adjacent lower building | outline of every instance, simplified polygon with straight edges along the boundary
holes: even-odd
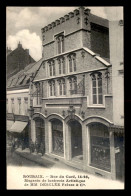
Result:
[[[7,103],[6,107],[7,119],[7,143],[10,143],[13,139],[17,140],[19,145],[23,148],[28,148],[29,146],[30,132],[30,122],[29,113],[28,111],[30,107],[31,103],[30,95],[30,91],[29,86],[30,88],[30,83],[37,70],[38,66],[40,65],[40,61],[36,63],[32,63],[27,66],[22,70],[8,79],[7,82]]]

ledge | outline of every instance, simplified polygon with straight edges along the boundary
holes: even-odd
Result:
[[[105,106],[87,106],[87,108],[91,108],[100,109],[105,109]]]

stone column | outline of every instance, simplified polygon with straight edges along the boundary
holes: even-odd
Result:
[[[90,130],[88,125],[87,128],[87,161],[88,167],[90,165],[91,161],[91,154],[90,141]]]
[[[110,154],[111,168],[111,177],[113,180],[116,179],[116,173],[115,158],[115,153],[114,138],[114,134],[111,130],[110,132]]]
[[[65,130],[66,132],[65,127],[65,123],[63,119],[62,123],[63,121],[63,143],[64,147],[63,145],[64,149],[64,159],[66,159],[66,139]]]
[[[49,153],[49,132],[48,123],[47,119],[43,122],[45,122],[45,152],[48,153]]]
[[[52,151],[52,135],[51,122],[48,122],[47,125],[48,134],[49,148],[49,153],[53,152]]]
[[[35,122],[32,118],[31,121],[31,138],[34,143],[35,143],[36,139],[36,133],[35,126]]]
[[[72,155],[71,142],[71,134],[70,125],[69,127],[66,123],[65,126],[66,132],[65,137],[66,135],[65,140],[65,154],[66,158],[65,156],[66,160],[69,160],[67,161],[71,160]]]
[[[87,161],[87,153],[88,155],[87,146],[87,133],[86,126],[84,125],[82,125],[82,141],[83,155],[83,169],[86,169]]]

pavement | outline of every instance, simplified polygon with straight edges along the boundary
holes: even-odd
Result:
[[[52,161],[47,158],[46,158],[45,154],[43,157],[40,153],[37,154],[36,152],[32,153],[29,152],[31,151],[27,148],[23,150],[21,148],[17,148],[15,151],[16,154],[18,154],[23,157],[33,162],[48,168],[52,167],[55,163],[52,159]]]
[[[20,188],[27,189],[56,189],[92,189],[90,190],[99,189],[114,189],[112,190],[124,189],[124,184],[123,182],[111,180],[96,176],[72,167],[67,165],[64,163],[53,158],[50,158],[46,155],[43,156],[39,153],[33,152],[35,153],[30,153],[29,149],[26,149],[22,150],[21,148],[17,148],[14,153],[14,155],[19,155],[25,164],[26,161],[30,161],[30,164],[24,165],[23,163],[21,167],[17,167],[17,166],[13,167],[10,165],[8,165],[7,170],[7,188],[11,189],[15,186],[16,189],[22,189]],[[40,186],[40,183],[37,183],[37,188],[36,185],[32,186],[28,183],[27,182],[28,186],[25,185],[24,182],[23,174],[27,175],[43,175],[46,182],[49,180],[57,180],[57,176],[62,176],[66,179],[72,180],[74,178],[70,178],[74,176],[76,180],[80,177],[80,181],[81,180],[85,179],[83,177],[81,178],[80,176],[87,176],[85,184],[84,184],[82,188],[81,186],[77,187],[78,186],[70,187],[69,184],[70,182],[64,186],[54,187],[53,185],[46,187],[44,183]],[[13,181],[13,185],[9,183]],[[13,174],[18,174],[16,175],[15,175],[15,179]]]

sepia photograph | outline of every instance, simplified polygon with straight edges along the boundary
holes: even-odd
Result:
[[[7,171],[6,178],[6,186],[7,190],[99,190],[111,189],[116,190],[120,189],[123,190],[125,186],[125,145],[124,122],[124,15],[123,17],[124,8],[119,6],[92,7],[88,6],[70,6],[32,7],[24,6],[20,7],[14,6],[7,6],[6,9],[6,167]]]

